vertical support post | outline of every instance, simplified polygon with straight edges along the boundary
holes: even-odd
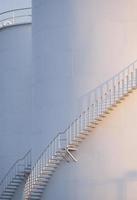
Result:
[[[90,121],[90,108],[88,106],[87,113],[87,125],[89,125]]]
[[[111,89],[109,89],[110,102],[110,107],[112,103],[112,99],[110,98],[112,98],[111,93]]]
[[[118,81],[118,100],[120,97],[120,81]]]
[[[13,10],[12,15],[12,23],[14,26],[15,22],[15,12]]]
[[[124,94],[124,79],[122,79],[122,97]]]
[[[105,92],[105,98],[104,107],[104,111],[106,111],[107,107],[107,92]]]
[[[135,74],[135,84],[137,88],[137,69],[136,67]]]
[[[98,99],[96,99],[95,104],[95,114],[96,112],[95,116],[96,114],[95,118],[98,118]]]
[[[127,92],[128,94],[129,84],[129,78],[127,74],[126,79],[127,88],[126,86]]]
[[[113,89],[113,104],[115,104],[116,98],[115,97],[116,93],[115,82],[115,78],[113,78],[113,84],[112,82],[113,86],[112,85]]]
[[[100,114],[103,114],[103,98],[101,94],[101,98],[99,99],[101,99],[100,106]]]
[[[74,138],[76,138],[78,131],[78,118],[77,120],[76,118],[75,123],[74,136]]]
[[[131,89],[133,89],[134,85],[133,76],[133,72],[131,72]]]
[[[92,114],[91,112],[92,116],[92,123],[94,120],[94,104],[92,104],[92,112],[91,110]]]
[[[69,144],[70,144],[72,140],[70,139],[72,139],[71,136],[71,124],[69,127]]]
[[[79,118],[79,130],[81,133],[82,129],[82,115],[80,115]]]
[[[86,114],[85,110],[82,114],[82,130],[84,130],[86,125]]]

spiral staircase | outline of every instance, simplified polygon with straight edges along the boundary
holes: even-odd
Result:
[[[26,181],[28,176],[31,171],[31,151],[28,151],[24,156],[23,158],[17,160],[12,166],[4,177],[0,183],[0,200],[11,200],[13,197],[15,193],[21,184],[25,181]]]
[[[32,169],[25,186],[25,192],[24,190],[25,195],[24,200],[40,200],[42,196],[44,190],[49,182],[51,177],[61,162],[63,160],[69,157],[75,161],[77,161],[73,154],[74,151],[76,151],[81,142],[88,136],[105,117],[111,113],[113,109],[125,100],[128,95],[134,91],[137,87],[137,60],[136,60],[124,69],[110,79],[105,82],[90,92],[88,94],[88,104],[87,109],[84,110],[79,117],[72,122],[64,132],[58,134],[50,143],[47,147],[42,153],[36,163]]]

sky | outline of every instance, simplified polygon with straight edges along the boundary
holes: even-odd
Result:
[[[0,0],[0,13],[5,11],[18,8],[29,7],[31,6],[31,0]]]

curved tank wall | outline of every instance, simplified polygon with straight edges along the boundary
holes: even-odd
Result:
[[[136,10],[137,4],[134,0],[116,1],[118,0],[107,0],[103,1],[99,0],[71,0],[49,1],[51,0],[41,0],[37,1],[33,1],[33,63],[35,68],[33,84],[34,85],[33,94],[34,99],[33,104],[35,108],[34,129],[35,133],[40,136],[39,146],[45,146],[49,141],[58,131],[62,131],[77,115],[85,104],[85,94],[90,90],[109,78],[122,69],[131,62],[137,58],[137,45],[137,14]],[[49,200],[55,199],[65,199],[70,200],[77,199],[110,200],[108,199],[119,200],[137,199],[136,186],[136,172],[137,168],[136,149],[137,144],[136,135],[136,117],[131,121],[132,115],[137,116],[136,94],[134,94],[107,118],[85,142],[81,145],[76,157],[79,159],[77,163],[70,162],[68,164],[64,162],[53,176],[51,181],[45,190],[43,197]]]
[[[14,162],[25,154],[31,147],[31,130],[32,125],[31,123],[32,97],[31,93],[32,89],[32,77],[31,54],[31,24],[13,26],[1,29],[0,32],[0,92],[1,96],[0,101],[0,163],[0,178],[3,178],[4,174],[6,174],[8,170]]]
[[[88,0],[84,1],[80,0],[66,1],[60,0],[59,2],[46,0],[46,1],[41,0],[39,1],[33,1],[33,64],[35,69],[34,72],[34,88],[33,93],[34,97],[35,119],[33,119],[35,122],[34,130],[35,134],[39,134],[45,145],[45,135],[46,137],[47,143],[57,132],[65,129],[70,121],[74,119],[84,105],[85,94],[90,90],[109,78],[122,69],[131,62],[136,59],[137,45],[136,47],[137,39],[136,35],[137,29],[137,25],[136,2],[127,0],[118,2],[106,0],[102,2],[98,0],[96,1]]]

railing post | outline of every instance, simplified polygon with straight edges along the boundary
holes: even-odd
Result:
[[[134,86],[133,77],[133,72],[131,72],[131,88],[132,90]]]
[[[77,131],[78,123],[78,119],[75,119],[74,125],[75,123],[74,134],[74,138],[76,138],[78,130]]]
[[[105,97],[104,108],[104,112],[107,108],[107,92],[105,92]]]
[[[111,89],[109,89],[109,93],[110,101],[110,107],[112,103],[111,98],[112,98],[111,95]]]
[[[90,108],[88,106],[87,113],[87,125],[89,125],[90,121]]]
[[[124,79],[122,79],[122,97],[124,94]]]
[[[72,140],[71,135],[71,124],[69,127],[69,144],[70,144]]]
[[[103,114],[103,97],[101,95],[101,101],[100,105],[101,103],[100,108],[100,114]]]
[[[15,12],[13,10],[12,15],[12,22],[14,26],[15,23]]]
[[[120,81],[118,81],[118,100],[120,97]]]
[[[137,69],[136,67],[135,74],[135,84],[137,88]]]
[[[129,84],[129,78],[127,74],[126,79],[127,88],[126,86],[127,92],[128,94]]]
[[[98,116],[98,99],[96,99],[95,104],[95,114],[96,112],[95,116],[96,114],[95,118],[99,117]]]

